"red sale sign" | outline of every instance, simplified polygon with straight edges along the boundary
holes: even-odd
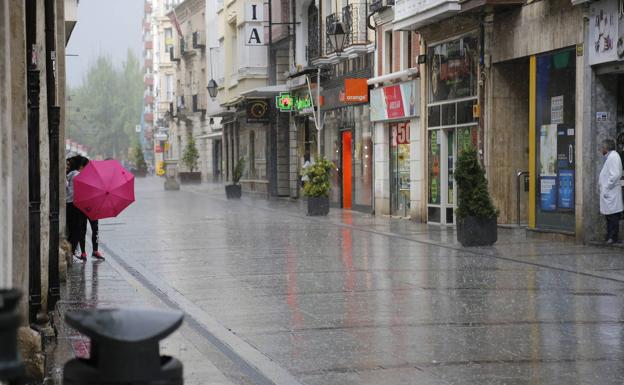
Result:
[[[395,147],[400,144],[409,144],[409,123],[405,122],[400,123],[396,123],[392,124],[391,123],[392,147]]]
[[[394,85],[383,88],[387,109],[388,119],[400,118],[405,116],[403,101],[400,85]]]

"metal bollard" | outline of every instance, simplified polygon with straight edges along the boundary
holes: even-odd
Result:
[[[13,381],[23,376],[24,372],[24,366],[19,356],[17,345],[17,332],[20,322],[20,318],[17,312],[17,305],[21,296],[18,290],[10,289],[0,290],[0,383]]]
[[[183,364],[175,358],[167,356],[160,356],[159,341],[171,334],[182,324],[183,312],[172,311],[133,309],[97,309],[66,312],[66,322],[80,332],[90,337],[90,359],[76,358],[65,363],[63,385],[108,385],[119,384],[152,385],[183,385]]]

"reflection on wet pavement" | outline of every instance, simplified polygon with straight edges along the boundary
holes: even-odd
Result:
[[[208,313],[227,328],[282,365],[305,384],[618,384],[624,383],[623,324],[624,256],[620,251],[525,238],[525,232],[502,230],[496,247],[466,250],[457,245],[453,230],[334,209],[327,218],[307,218],[298,203],[244,199],[240,202],[226,201],[221,187],[206,186],[174,192],[163,192],[161,179],[137,180],[137,200],[102,236],[105,247],[125,260],[132,259]],[[90,300],[103,304],[115,297],[115,284],[84,289]]]

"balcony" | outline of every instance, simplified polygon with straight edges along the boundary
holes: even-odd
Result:
[[[150,21],[145,21],[144,24],[144,31],[147,32],[151,31],[151,25]]]
[[[154,100],[154,99],[152,95],[146,95],[144,98],[144,103],[147,104],[152,104]]]
[[[147,69],[152,69],[153,67],[153,60],[151,59],[145,59],[144,64],[144,68]]]
[[[144,78],[144,84],[147,86],[153,86],[154,84],[154,80],[152,76],[150,75],[146,75]]]
[[[201,32],[202,31],[194,31],[192,35],[192,40],[193,48],[196,49],[201,49],[205,48],[206,44],[206,34]]]
[[[153,48],[153,42],[152,40],[148,40],[144,42],[144,49],[147,50],[152,50]]]
[[[361,2],[359,3],[352,3],[342,9],[342,20],[347,30],[347,37],[345,43],[345,48],[355,45],[366,45],[370,42],[368,41],[367,12],[367,2]]]
[[[151,14],[153,9],[152,8],[152,4],[148,1],[145,2],[144,10],[145,14]]]
[[[391,7],[395,5],[395,0],[375,0],[370,3],[369,10],[370,13],[379,12]]]
[[[154,119],[153,113],[152,112],[148,112],[144,114],[144,121],[147,122],[152,123]]]

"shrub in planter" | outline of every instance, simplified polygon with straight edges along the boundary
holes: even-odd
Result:
[[[488,189],[488,185],[485,175],[485,171],[479,163],[476,149],[469,147],[462,152],[458,159],[454,176],[457,183],[458,191],[457,228],[457,239],[464,246],[488,246],[494,244],[497,240],[497,221],[498,211],[493,204]]]
[[[198,165],[199,154],[196,146],[195,141],[192,135],[188,135],[187,145],[182,156],[182,160],[189,172],[179,172],[180,184],[201,184],[201,172],[194,172]]]
[[[330,180],[329,180],[331,169],[335,167],[332,162],[324,158],[320,158],[314,163],[305,168],[303,177],[304,183],[304,195],[308,197],[308,203],[307,214],[310,216],[318,216],[327,215],[329,211],[329,202]]]
[[[137,144],[134,149],[133,154],[133,160],[136,166],[133,173],[136,177],[145,177],[147,174],[147,165],[144,158],[144,154],[140,144]]]
[[[242,176],[244,170],[245,162],[244,158],[240,158],[237,163],[233,171],[232,178],[233,184],[225,186],[226,194],[226,199],[240,199],[242,195],[242,191],[241,186],[239,182]]]

